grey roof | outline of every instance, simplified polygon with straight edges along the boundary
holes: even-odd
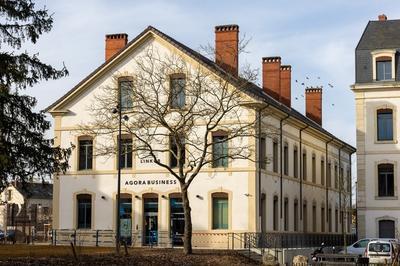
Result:
[[[204,56],[198,52],[181,43],[173,38],[151,26],[149,26],[133,39],[122,49],[97,68],[63,96],[44,110],[49,111],[71,93],[78,89],[85,81],[89,79],[110,62],[148,32],[152,31],[178,49],[184,52],[215,72],[228,80],[234,84],[243,84],[243,81],[226,71],[213,61]],[[344,146],[348,147],[351,151],[355,152],[356,148],[345,142],[339,139],[315,122],[291,107],[288,107],[282,103],[276,100],[264,92],[262,88],[253,83],[249,83],[245,92],[254,97],[260,98],[268,104],[301,121],[309,127],[311,127],[319,131],[332,140],[336,140]]]
[[[366,50],[383,49],[400,48],[400,20],[387,20],[385,21],[369,21],[359,42],[357,46],[356,50]]]
[[[36,199],[52,199],[53,185],[54,184],[44,183],[19,183],[16,187],[16,188],[25,198]]]

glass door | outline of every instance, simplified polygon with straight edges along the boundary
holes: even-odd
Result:
[[[144,245],[157,245],[158,241],[158,198],[145,198],[144,201],[144,235],[143,240],[144,238]]]
[[[170,230],[172,242],[172,245],[176,246],[176,245],[180,246],[183,245],[184,223],[184,211],[183,207],[182,198],[170,198],[170,226],[171,226]]]
[[[125,242],[127,245],[131,245],[132,241],[132,200],[131,196],[124,198],[122,194],[121,196],[120,203],[120,228],[121,240]]]

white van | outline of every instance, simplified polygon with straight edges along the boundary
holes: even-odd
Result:
[[[374,240],[369,242],[367,247],[365,251],[365,256],[369,258],[369,263],[378,264],[391,264],[394,259],[396,250],[394,245],[395,245],[392,241],[380,240]]]

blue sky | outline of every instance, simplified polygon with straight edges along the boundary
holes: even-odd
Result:
[[[214,26],[224,24],[239,24],[241,34],[251,39],[246,53],[241,55],[240,63],[249,62],[253,68],[261,68],[261,57],[278,55],[282,57],[282,63],[292,65],[292,99],[293,107],[304,113],[304,87],[293,81],[297,79],[311,86],[324,86],[323,95],[323,127],[355,146],[355,116],[353,95],[349,87],[354,81],[354,49],[368,21],[377,19],[378,15],[384,13],[391,19],[400,18],[400,6],[398,1],[377,0],[373,1],[361,0],[310,1],[186,1],[140,1],[70,0],[66,1],[42,0],[37,2],[37,6],[46,6],[54,16],[54,26],[51,32],[42,36],[36,46],[29,45],[25,48],[32,53],[39,53],[39,57],[45,62],[61,67],[63,61],[70,72],[69,77],[56,81],[43,82],[26,91],[38,99],[38,109],[43,109],[60,97],[104,61],[104,34],[127,32],[130,40],[142,31],[146,26],[151,25],[197,51],[201,45],[214,44]],[[328,82],[334,86],[330,89]]]

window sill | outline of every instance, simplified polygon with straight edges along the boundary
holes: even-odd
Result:
[[[77,173],[82,174],[93,174],[95,172],[94,169],[79,169],[78,168]]]
[[[398,196],[375,196],[375,200],[398,200]]]
[[[378,144],[396,144],[399,142],[396,140],[385,140],[379,141],[381,140],[375,140],[375,142],[373,143]]]

